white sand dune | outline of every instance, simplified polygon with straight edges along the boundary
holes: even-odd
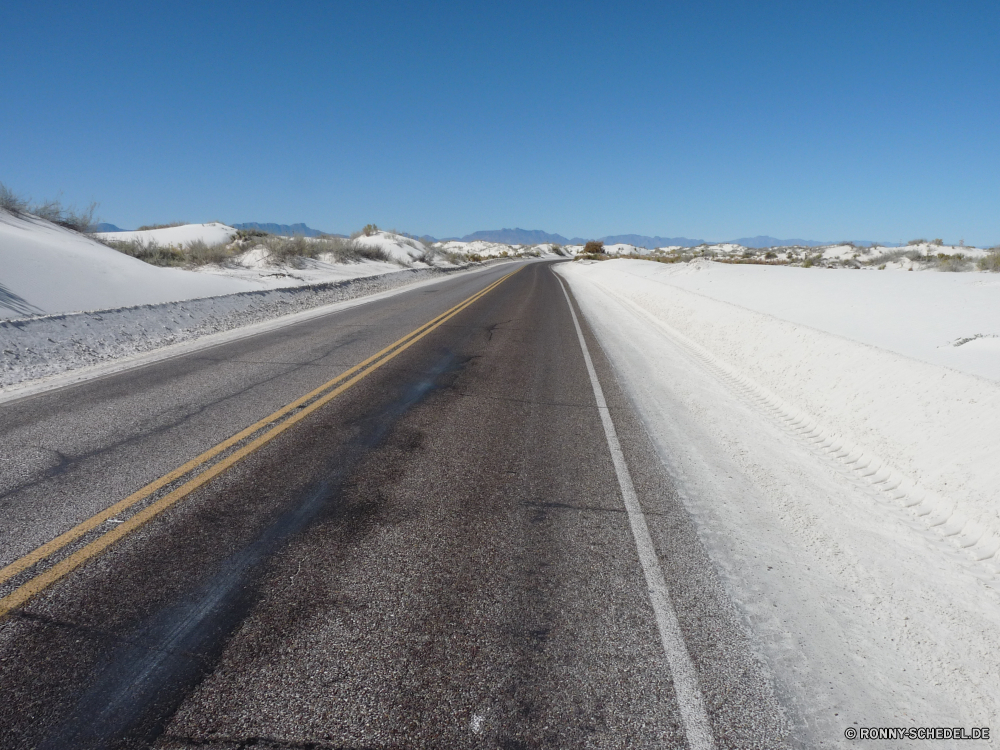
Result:
[[[237,279],[183,270],[156,267],[116,251],[88,237],[29,216],[18,217],[0,211],[0,318],[90,310],[191,299],[259,289],[260,285]]]

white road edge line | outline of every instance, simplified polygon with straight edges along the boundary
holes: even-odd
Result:
[[[574,323],[595,397],[644,575],[662,643],[670,668],[687,739],[691,750],[714,750],[715,744],[695,669],[686,647],[645,518],[638,499],[597,374],[564,280],[559,278]]]

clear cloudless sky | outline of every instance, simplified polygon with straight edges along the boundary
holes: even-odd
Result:
[[[369,222],[436,237],[514,226],[584,237],[629,233],[719,240],[760,234],[822,240],[939,238],[981,245],[1000,243],[1000,3],[995,0],[894,0],[634,2],[266,2],[60,2],[0,3],[0,181],[19,193],[81,205],[98,200],[101,218],[124,227],[177,220],[303,222],[326,231],[349,232]]]

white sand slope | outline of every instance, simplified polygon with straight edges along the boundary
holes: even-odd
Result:
[[[908,273],[724,264],[698,260],[688,263],[665,264],[630,261],[605,261],[602,268],[614,274],[669,288],[681,289],[931,363],[1000,381],[1000,275],[980,272],[950,273],[931,271]]]
[[[477,255],[481,257],[499,257],[504,254],[513,256],[523,247],[479,240],[468,242],[454,240],[446,242],[437,243],[436,246],[443,251],[461,253],[468,255]],[[552,248],[549,244],[538,248]]]
[[[370,236],[360,236],[355,241],[359,244],[369,247],[377,247],[387,252],[394,261],[406,265],[411,265],[421,259],[428,250],[420,241],[385,231],[380,231]]]
[[[206,224],[193,224],[150,230],[101,233],[96,235],[104,239],[123,241],[139,240],[148,243],[164,246],[184,247],[195,241],[202,241],[209,246],[228,242],[235,237],[237,230],[232,227],[219,223],[208,223]]]
[[[994,726],[1000,719],[1000,676],[995,667],[1000,644],[1000,468],[996,458],[1000,437],[1000,349],[985,343],[980,356],[963,360],[935,354],[950,337],[992,332],[1000,319],[1000,277],[991,274],[895,273],[615,260],[561,265],[584,312],[639,407],[707,546],[776,676],[779,692],[793,711],[797,747],[842,747],[845,726]]]
[[[0,318],[90,310],[191,299],[259,289],[260,285],[232,278],[182,270],[155,267],[111,249],[87,237],[32,217],[16,217],[0,211]]]

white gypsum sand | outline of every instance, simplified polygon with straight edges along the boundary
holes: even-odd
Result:
[[[35,315],[68,313],[184,301],[250,291],[314,285],[393,273],[405,268],[427,268],[431,266],[409,258],[397,262],[360,259],[354,262],[339,262],[328,252],[316,257],[294,257],[277,264],[264,248],[257,246],[234,254],[224,265],[208,264],[192,268],[165,268],[152,265],[97,242],[90,236],[74,232],[32,216],[15,216],[0,210],[0,320]],[[218,223],[189,225],[152,230],[99,234],[113,241],[136,240],[164,247],[184,247],[198,240],[210,245],[229,242],[237,230]],[[440,258],[432,264],[447,270],[455,265]],[[405,239],[386,234],[380,238],[387,244]]]
[[[151,304],[260,289],[260,285],[228,277],[153,266],[118,252],[88,237],[30,216],[15,216],[0,210],[0,318],[28,315],[102,309],[132,305]]]
[[[927,277],[893,289],[894,305],[925,310],[954,292],[955,274],[885,274],[737,266],[699,271],[642,260],[560,265],[584,313],[639,408],[699,526],[699,530],[775,676],[779,693],[792,709],[797,742],[808,747],[843,747],[845,726],[991,726],[1000,718],[1000,677],[995,667],[1000,645],[1000,603],[997,565],[1000,471],[995,456],[1000,434],[1000,383],[912,357],[928,350],[920,335],[891,337],[891,320],[877,334],[883,347],[864,342],[883,322],[879,295],[852,294],[846,285],[874,276]],[[997,298],[986,296],[962,312],[945,305],[937,314],[960,326],[976,324]],[[680,287],[684,276],[704,274],[697,293]],[[965,279],[991,282],[994,276],[966,273]],[[865,310],[852,309],[860,299],[875,299]]]
[[[685,290],[931,363],[1000,381],[1000,275],[980,272],[944,273],[933,270],[910,272],[722,264],[698,259],[689,263],[613,263],[616,272]]]
[[[274,265],[262,247],[245,251],[224,266],[206,265],[196,271],[157,267],[121,253],[88,237],[31,216],[15,216],[0,210],[0,389],[24,391],[26,382],[127,359],[165,347],[303,311],[390,290],[466,268],[447,262],[433,266],[417,261],[401,263],[365,260],[337,264],[329,253],[317,258],[293,257],[287,265]],[[226,241],[235,230],[222,224],[184,226],[128,233],[145,241]],[[383,232],[379,237],[387,243],[401,238]]]
[[[134,240],[165,246],[183,247],[197,241],[204,242],[207,246],[230,242],[236,235],[237,229],[218,222],[200,224],[184,224],[177,226],[156,229],[98,233],[98,237],[109,240],[126,242]]]

